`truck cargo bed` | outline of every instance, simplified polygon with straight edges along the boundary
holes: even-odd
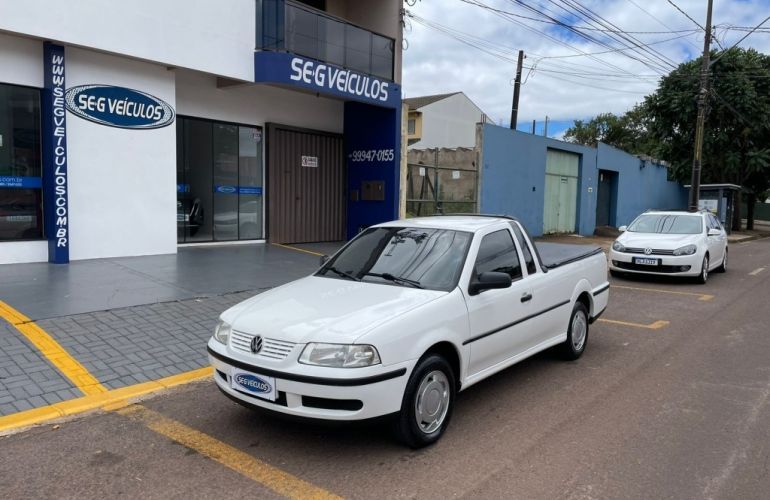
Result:
[[[601,248],[596,246],[540,242],[535,242],[536,247],[542,264],[546,269],[554,269],[567,264],[578,261],[602,252]]]

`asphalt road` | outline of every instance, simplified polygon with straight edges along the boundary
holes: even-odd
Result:
[[[713,275],[706,286],[675,281],[612,279],[610,305],[601,322],[592,325],[587,352],[578,362],[566,363],[547,351],[460,393],[450,429],[439,443],[425,450],[411,451],[395,444],[382,426],[329,427],[288,422],[256,414],[225,399],[210,382],[191,384],[118,411],[102,412],[0,438],[0,491],[4,498],[54,497],[65,498],[129,497],[134,498],[276,497],[278,492],[303,496],[325,492],[351,498],[640,498],[718,498],[767,499],[770,486],[770,238],[732,246],[729,272]]]

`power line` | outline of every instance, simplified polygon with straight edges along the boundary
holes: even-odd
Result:
[[[647,47],[639,40],[633,36],[620,32],[610,35],[626,47],[633,46],[640,50],[634,50],[635,53],[652,63],[658,65],[658,71],[662,70],[666,72],[671,71],[664,66],[660,66],[661,62],[671,68],[675,68],[677,64],[666,56],[655,50]],[[600,25],[606,27],[618,28],[618,27],[594,11],[575,0],[557,0],[568,7],[566,10],[570,14],[571,10]],[[553,4],[555,0],[548,0]]]
[[[770,20],[770,16],[768,16],[754,28],[749,31],[740,39],[731,46],[731,47],[724,51],[709,64],[712,65],[722,58],[728,52],[734,48],[738,45],[749,36],[758,29],[765,23]]]
[[[536,22],[566,27],[566,23],[536,18],[493,7],[474,0],[459,0],[462,2],[471,5],[477,6],[488,10],[507,15]],[[685,33],[690,34],[698,31],[694,29],[688,29],[686,30],[654,31],[622,31],[623,33],[632,34],[670,34]],[[613,32],[618,32],[618,30],[585,26],[569,25],[569,27],[579,30],[593,31],[610,33]]]
[[[685,16],[691,21],[699,28],[705,32],[707,30],[702,26],[689,15],[671,0],[667,0],[672,6]]]

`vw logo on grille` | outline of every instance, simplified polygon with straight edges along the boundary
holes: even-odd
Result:
[[[652,253],[652,249],[650,248],[645,248],[644,250],[644,254],[647,255],[651,255]]]
[[[260,352],[263,346],[263,339],[260,335],[256,335],[258,336],[253,337],[251,341],[250,346],[251,352],[255,354]]]

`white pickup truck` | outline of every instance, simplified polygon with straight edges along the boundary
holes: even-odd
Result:
[[[223,312],[207,348],[216,384],[225,395],[246,406],[257,407],[299,417],[328,420],[360,420],[394,414],[393,423],[397,436],[406,444],[416,448],[437,441],[447,428],[457,392],[544,349],[557,345],[567,359],[578,359],[586,348],[589,326],[604,310],[608,301],[607,261],[600,248],[580,245],[534,244],[518,220],[497,216],[438,216],[388,222],[367,228],[328,260],[314,274],[253,297]]]

